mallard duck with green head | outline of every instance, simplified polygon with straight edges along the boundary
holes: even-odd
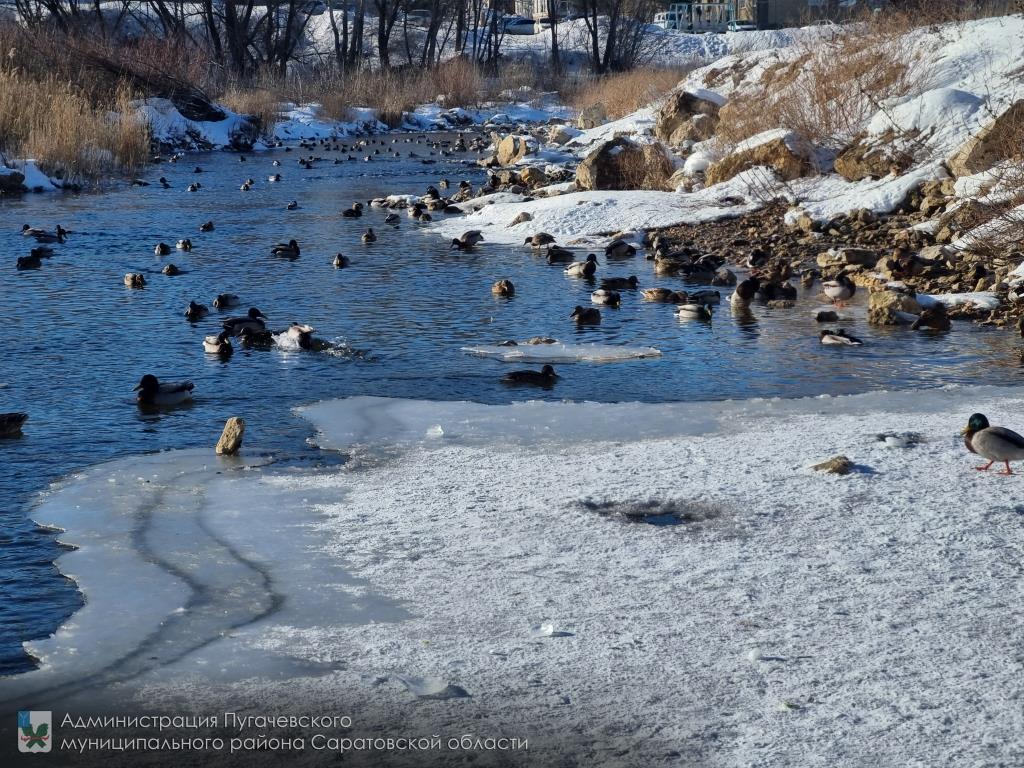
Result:
[[[1002,475],[1010,475],[1014,474],[1010,468],[1010,461],[1024,460],[1024,436],[1006,428],[991,426],[986,416],[980,413],[974,413],[970,417],[967,425],[961,432],[965,439],[965,445],[969,451],[989,460],[986,465],[975,467],[980,471],[987,471],[996,461],[1004,463],[1006,470],[996,473]]]

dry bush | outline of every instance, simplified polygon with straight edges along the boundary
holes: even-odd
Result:
[[[280,118],[282,98],[281,92],[277,88],[258,85],[246,87],[234,84],[227,88],[220,94],[218,101],[230,109],[240,114],[256,116],[261,130],[269,132]]]
[[[602,77],[583,85],[569,95],[571,105],[579,110],[602,103],[611,119],[617,119],[629,114],[657,100],[669,92],[683,79],[685,71],[677,69],[648,69],[644,68]]]
[[[69,180],[81,181],[98,179],[114,173],[131,174],[145,163],[149,152],[148,127],[133,116],[129,103],[131,97],[127,89],[121,89],[108,104],[95,104],[68,83],[53,78],[37,79],[14,69],[0,69],[0,149],[9,156],[34,158],[45,172]]]
[[[909,48],[899,35],[879,25],[837,33],[831,40],[807,40],[795,46],[796,56],[767,67],[758,83],[740,88],[721,111],[718,134],[726,144],[734,144],[770,129],[788,128],[815,145],[837,150],[847,145],[886,100],[921,93],[929,88],[926,67],[922,56]]]

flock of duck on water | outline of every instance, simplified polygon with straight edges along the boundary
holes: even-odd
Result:
[[[600,324],[602,307],[619,308],[623,291],[639,291],[645,301],[672,304],[679,319],[711,321],[714,306],[721,302],[721,292],[711,289],[688,291],[661,287],[641,288],[637,276],[601,277],[599,286],[591,292],[592,307],[575,306],[569,317],[579,326]],[[314,337],[313,327],[295,322],[277,334],[267,328],[267,316],[255,306],[244,314],[223,319],[219,332],[203,337],[204,353],[226,357],[234,352],[233,340],[247,348],[270,349],[274,344],[308,350],[323,349],[331,345]],[[728,274],[735,286],[727,301],[742,311],[755,301],[793,301],[797,297],[792,266],[755,247],[744,265],[750,273],[740,282]],[[976,469],[987,470],[997,461],[1006,464],[1004,474],[1011,474],[1009,461],[1024,460],[1024,437],[1008,429],[990,426],[984,414],[973,414],[963,432],[966,448],[990,461]],[[721,260],[687,247],[673,252],[665,239],[658,235],[646,243],[657,273],[685,276],[692,282],[712,283],[724,264]],[[595,252],[578,261],[574,252],[558,245],[553,235],[538,231],[523,242],[535,252],[544,256],[549,264],[564,264],[565,275],[594,282],[600,267]],[[145,374],[134,388],[140,406],[172,406],[192,399],[192,381],[162,382],[152,374]],[[17,269],[34,269],[54,253],[53,244],[63,244],[70,233],[59,225],[52,232],[25,224],[20,233],[37,241],[28,256],[17,258]],[[405,206],[409,217],[419,222],[430,222],[430,210],[462,214],[463,210],[441,196],[439,189],[431,185],[421,199]],[[552,387],[559,378],[551,364],[538,370],[516,370],[503,376],[504,383]],[[836,307],[843,307],[858,290],[849,276],[843,274],[821,284],[823,293]],[[619,236],[604,247],[606,262],[629,260],[638,252],[634,245]],[[28,416],[23,413],[0,414],[0,437],[18,436]],[[821,344],[859,346],[862,341],[840,329],[820,331]],[[475,250],[485,239],[479,230],[470,230],[451,240],[450,249]],[[271,246],[271,256],[293,260],[301,256],[301,247],[294,238]],[[183,314],[188,321],[197,322],[209,315],[209,307],[192,299]],[[493,295],[509,298],[516,293],[512,280],[500,279],[491,286]],[[220,293],[212,302],[215,309],[223,310],[239,306],[239,296]],[[144,288],[146,279],[141,273],[127,273],[123,281],[128,288]],[[340,213],[345,218],[360,218],[365,208],[360,201]],[[347,153],[350,147],[335,140],[320,139],[319,146]],[[804,288],[810,288],[819,274],[809,269],[799,276]],[[370,246],[379,239],[371,226],[360,235],[363,243]],[[350,266],[350,258],[338,252],[331,261],[338,269]],[[450,142],[434,142],[432,154],[449,155]],[[309,170],[322,158],[311,155],[299,159],[299,166]],[[172,246],[161,241],[153,249],[158,257],[172,254]],[[192,240],[184,237],[175,243],[174,250],[192,251]],[[383,222],[392,227],[400,222],[399,214],[388,211]],[[463,200],[469,197],[470,183],[463,180],[458,189]],[[207,234],[215,229],[213,220],[200,224],[199,231]],[[359,140],[351,148],[368,149],[375,140]],[[553,339],[537,337],[524,343],[532,344],[554,343]],[[179,274],[173,263],[161,269],[165,275]],[[249,192],[256,183],[251,177],[239,187]],[[389,201],[381,198],[370,202],[372,207],[386,207]],[[382,151],[378,148],[362,157],[367,163]],[[267,177],[270,183],[281,181],[281,174],[276,172]],[[460,134],[455,151],[468,149]],[[202,188],[198,181],[186,186],[189,192]],[[288,211],[299,208],[297,200],[286,203]],[[302,142],[302,149],[315,149],[319,144]],[[169,189],[170,183],[162,176],[159,185]],[[446,190],[450,183],[443,179],[438,186]],[[279,168],[281,161],[274,158],[272,165]],[[388,153],[401,158],[396,149]],[[172,163],[184,156],[172,156]],[[358,159],[348,153],[349,162]]]

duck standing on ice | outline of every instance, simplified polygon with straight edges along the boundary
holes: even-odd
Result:
[[[1010,475],[1014,474],[1010,468],[1009,461],[1024,460],[1024,436],[1006,428],[990,426],[988,419],[983,414],[975,413],[970,416],[967,426],[961,432],[965,439],[965,445],[969,451],[989,460],[987,465],[975,467],[980,471],[986,471],[997,461],[1005,463],[1005,471],[996,473],[1002,475]]]

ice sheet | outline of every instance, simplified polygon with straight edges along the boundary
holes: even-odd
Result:
[[[608,362],[656,357],[662,356],[660,350],[652,347],[643,347],[612,345],[555,343],[557,344],[522,344],[515,346],[488,345],[463,347],[461,351],[474,356],[493,358],[508,362],[563,363],[576,362]]]

